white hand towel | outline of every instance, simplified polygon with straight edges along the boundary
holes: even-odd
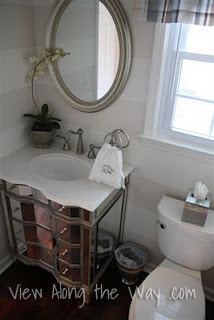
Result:
[[[122,152],[116,147],[111,146],[109,143],[105,143],[102,147],[97,155],[96,159],[92,168],[91,172],[89,176],[89,179],[97,182],[101,182],[111,187],[118,188],[116,189],[125,188],[124,181],[124,175],[122,169],[123,161]]]

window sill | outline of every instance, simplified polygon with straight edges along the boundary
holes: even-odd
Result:
[[[141,138],[143,143],[151,145],[154,147],[170,152],[178,153],[179,155],[188,156],[205,160],[209,160],[213,161],[214,152],[214,148],[208,147],[199,146],[195,146],[185,143],[177,141],[169,140],[165,139],[161,139],[154,136],[148,136],[144,134],[140,134],[139,137]]]

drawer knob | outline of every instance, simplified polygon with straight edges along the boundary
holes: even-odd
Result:
[[[62,206],[58,211],[60,213],[62,213],[66,208],[66,206]]]
[[[62,251],[62,256],[64,257],[68,254],[68,250],[66,248],[63,253]]]
[[[19,209],[21,208],[18,207],[14,208],[13,213],[16,213],[18,210],[19,212]]]
[[[63,235],[68,231],[66,227],[64,227],[60,232],[61,235]]]
[[[22,231],[22,229],[21,229],[17,231],[16,232],[17,235],[21,233]]]
[[[16,185],[13,185],[9,187],[8,190],[11,191],[15,189],[16,187]]]
[[[62,273],[62,275],[66,275],[68,271],[68,268],[66,268]]]

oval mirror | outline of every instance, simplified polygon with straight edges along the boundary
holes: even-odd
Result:
[[[69,53],[66,57],[50,64],[49,69],[51,77],[57,89],[66,102],[76,109],[86,112],[96,112],[106,107],[116,99],[122,91],[128,78],[131,62],[131,39],[129,25],[125,13],[118,0],[57,0],[51,10],[48,23],[46,35],[46,49],[51,50],[55,48],[60,48]]]

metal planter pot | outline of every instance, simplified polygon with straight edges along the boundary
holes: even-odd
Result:
[[[46,149],[50,148],[51,143],[53,138],[54,130],[53,130],[49,132],[41,131],[31,131],[31,137],[35,148],[41,148]]]
[[[118,270],[119,268],[122,278],[122,282],[127,285],[132,285],[136,283],[138,281],[139,277],[139,276],[143,270],[144,267],[140,267],[136,269],[131,269],[125,268],[117,262]]]
[[[148,256],[147,252],[144,247],[136,243],[131,242],[127,242],[119,246],[115,251],[115,256],[117,264],[118,267],[122,276],[122,282],[127,285],[131,285],[136,283],[138,280],[140,274],[143,270],[144,266],[148,260]]]

